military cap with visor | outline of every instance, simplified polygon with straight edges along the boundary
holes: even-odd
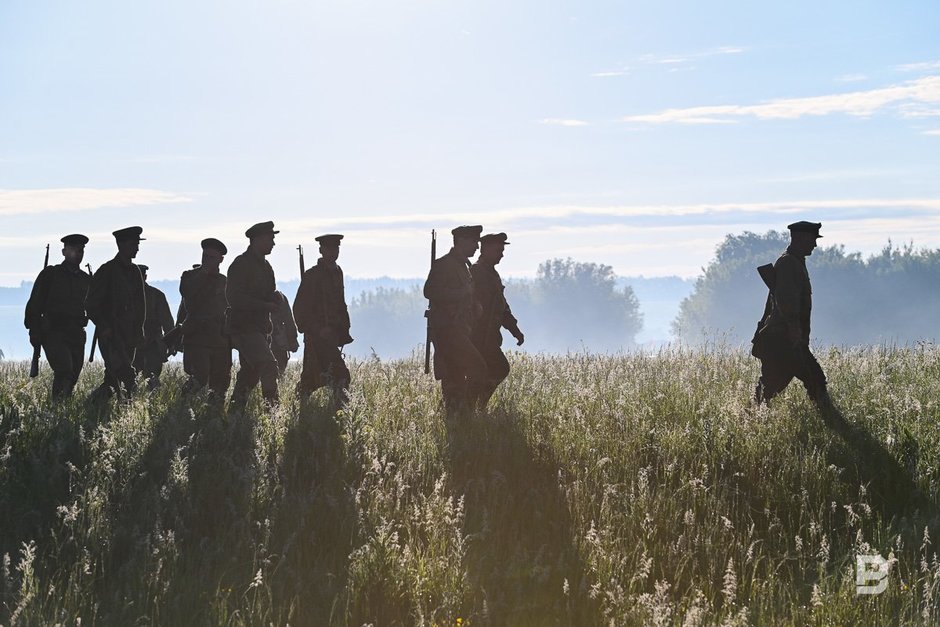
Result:
[[[89,239],[87,236],[80,234],[71,234],[62,237],[60,241],[64,244],[68,246],[84,246],[88,243]]]
[[[139,226],[132,226],[117,230],[112,233],[118,243],[125,241],[141,241],[146,239],[141,237],[143,229]]]
[[[314,238],[321,246],[339,246],[341,241],[344,236],[340,234],[325,234]]]
[[[213,238],[207,238],[201,241],[201,249],[210,249],[218,251],[222,255],[227,254],[227,248],[224,243],[217,239]]]
[[[245,233],[246,237],[251,238],[263,234],[276,234],[280,232],[274,229],[274,221],[265,221],[267,222],[258,223],[250,227]]]
[[[508,241],[508,235],[505,233],[491,233],[482,236],[479,241],[483,246],[500,244],[505,245],[511,244]]]
[[[483,230],[482,225],[471,225],[473,226],[464,225],[455,228],[451,231],[453,236],[456,238],[469,238],[479,240]]]
[[[799,221],[788,225],[788,229],[793,233],[800,232],[809,233],[818,238],[824,237],[818,233],[822,225],[818,223],[806,221]]]

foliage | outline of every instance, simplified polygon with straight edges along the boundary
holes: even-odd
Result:
[[[813,337],[828,344],[855,345],[882,341],[897,342],[912,342],[936,336],[936,321],[940,314],[940,296],[934,288],[940,278],[940,250],[919,250],[910,245],[898,247],[889,242],[881,252],[866,259],[859,253],[846,253],[842,246],[818,247],[806,261],[813,287]],[[774,262],[790,243],[788,233],[771,231],[762,235],[748,232],[738,235],[728,235],[718,247],[715,256],[696,283],[694,292],[681,303],[679,314],[673,324],[673,333],[683,341],[696,342],[718,333],[734,342],[749,342],[764,308],[767,290],[756,272],[757,266]]]
[[[351,405],[334,417],[324,396],[263,412],[256,396],[244,418],[219,416],[205,397],[181,398],[182,372],[173,364],[159,389],[96,409],[83,400],[102,375],[99,365],[85,369],[73,400],[58,404],[49,398],[50,372],[30,382],[27,362],[0,363],[0,624],[299,624],[467,625],[480,624],[937,624],[940,565],[935,553],[940,477],[940,348],[924,345],[907,349],[830,350],[820,356],[852,433],[833,432],[822,422],[795,385],[770,409],[750,406],[756,363],[742,352],[720,348],[611,355],[572,354],[562,358],[511,354],[513,372],[497,393],[489,413],[444,420],[435,382],[420,374],[419,360],[355,362]],[[853,568],[859,551],[894,559],[887,592],[877,597],[856,597]],[[292,365],[280,383],[286,399],[300,372]]]

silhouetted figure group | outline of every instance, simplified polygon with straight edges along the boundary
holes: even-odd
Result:
[[[502,281],[495,267],[501,260],[508,241],[505,233],[482,235],[483,226],[460,226],[452,230],[453,246],[449,252],[434,261],[424,286],[424,295],[429,300],[428,319],[430,339],[434,347],[434,377],[440,381],[444,405],[449,412],[484,408],[498,386],[509,375],[509,364],[501,349],[502,340],[501,327],[509,330],[521,346],[524,338],[505,298]],[[480,248],[480,257],[475,265],[468,261]]]
[[[232,349],[238,350],[239,366],[229,409],[243,412],[252,391],[259,386],[266,405],[279,403],[278,381],[298,343],[298,331],[304,335],[303,370],[294,394],[302,400],[319,388],[327,386],[337,410],[347,401],[351,374],[341,351],[353,341],[339,258],[342,234],[319,235],[320,260],[305,271],[301,252],[301,282],[292,308],[286,296],[277,290],[274,272],[266,257],[273,251],[277,231],[269,220],[252,226],[245,232],[250,244],[229,266],[227,276],[219,271],[228,249],[218,238],[202,239],[201,263],[182,273],[179,288],[182,299],[175,324],[164,293],[146,283],[148,266],[134,264],[144,232],[138,225],[114,231],[118,253],[91,276],[80,268],[88,238],[77,233],[63,237],[63,263],[44,268],[36,280],[25,311],[25,322],[33,348],[43,350],[54,373],[53,397],[70,396],[82,369],[87,320],[95,322],[95,339],[105,363],[104,380],[91,396],[98,399],[134,392],[138,374],[145,376],[151,390],[157,387],[167,356],[182,349],[187,393],[207,387],[211,400],[222,407],[231,379]],[[502,329],[507,329],[520,346],[525,339],[505,297],[505,288],[497,269],[509,243],[506,233],[482,234],[482,225],[453,228],[453,248],[433,261],[423,290],[428,302],[428,338],[434,349],[434,377],[440,381],[444,406],[448,412],[484,409],[511,369],[502,348]],[[790,224],[791,244],[775,263],[758,269],[769,289],[764,312],[754,336],[752,354],[761,360],[761,374],[755,390],[756,403],[765,403],[784,390],[794,377],[802,381],[811,399],[824,411],[832,408],[824,373],[809,348],[812,293],[806,260],[816,246],[821,224],[803,221]],[[476,264],[469,261],[480,250]]]

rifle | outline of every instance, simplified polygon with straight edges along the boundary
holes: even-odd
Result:
[[[39,363],[41,356],[41,342],[39,346],[34,346],[30,367],[30,371],[29,375],[32,379],[39,375]],[[46,246],[43,268],[44,269],[48,266],[50,245],[48,243]]]
[[[300,275],[302,279],[305,270],[305,266],[303,250],[302,245],[298,245],[297,248],[299,256],[299,263]]]
[[[426,310],[425,314],[424,314],[428,321],[427,326],[425,352],[425,357],[424,374],[430,374],[431,358],[431,326],[429,314],[429,310]],[[436,231],[432,229],[431,248],[431,263],[432,267],[436,257]]]
[[[98,327],[96,324],[95,330],[92,341],[91,348],[88,360],[88,363],[92,363],[94,361],[94,357],[97,346],[98,340]],[[90,264],[86,264],[89,274],[92,275],[92,269]]]
[[[773,264],[766,264],[756,268],[762,280],[771,292],[774,290],[776,281],[776,273]]]

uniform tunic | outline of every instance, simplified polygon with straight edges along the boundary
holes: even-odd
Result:
[[[174,328],[173,316],[164,293],[156,287],[146,284],[147,312],[145,327],[145,343],[135,352],[134,366],[137,371],[146,375],[150,381],[151,385],[156,385],[168,355],[166,344],[163,340],[163,336]]]
[[[488,375],[481,401],[485,404],[496,388],[508,376],[510,369],[509,364],[501,348],[503,338],[501,328],[506,328],[515,336],[519,336],[518,321],[513,315],[504,293],[505,288],[494,265],[478,262],[471,267],[475,298],[482,308],[482,313],[473,328],[472,341],[486,362]]]
[[[75,264],[64,263],[47,267],[38,276],[33,286],[25,311],[25,325],[30,331],[31,336],[38,336],[54,375],[52,392],[54,396],[70,395],[84,365],[85,329],[88,319],[85,309],[85,302],[91,278]]]
[[[182,272],[179,289],[182,299],[180,310],[182,319],[177,322],[182,325],[184,369],[191,379],[190,387],[197,388],[208,386],[211,392],[222,398],[227,392],[231,379],[232,355],[230,338],[224,332],[225,313],[228,306],[226,298],[226,276],[220,273],[210,274],[197,268]]]
[[[351,325],[344,290],[344,276],[340,266],[320,258],[315,266],[304,272],[293,306],[293,311],[298,330],[304,334],[304,358],[302,375],[298,390],[302,394],[308,394],[319,387],[326,385],[344,389],[348,387],[351,375],[342,355],[341,347],[353,341],[349,334]]]

